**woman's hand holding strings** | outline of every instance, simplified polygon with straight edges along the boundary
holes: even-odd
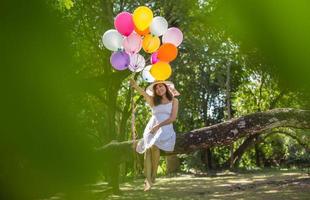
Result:
[[[156,125],[152,128],[150,132],[153,134],[155,134],[158,130],[160,127],[158,124]]]
[[[134,79],[130,79],[129,81],[131,86],[133,87],[137,86],[137,84],[135,80]]]

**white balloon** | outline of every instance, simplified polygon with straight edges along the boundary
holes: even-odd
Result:
[[[154,17],[150,26],[150,31],[153,35],[157,36],[161,36],[162,35],[167,31],[168,27],[168,23],[165,18],[158,16],[156,17]]]
[[[132,54],[134,55],[130,55],[130,63],[128,67],[132,72],[138,72],[142,71],[144,67],[146,62],[143,56],[139,54]]]
[[[154,82],[155,80],[155,78],[151,75],[150,70],[152,66],[153,65],[149,65],[147,66],[146,66],[142,72],[142,77],[145,81],[150,82]]]
[[[109,29],[111,30],[106,31],[102,37],[102,41],[105,47],[110,50],[112,51],[116,51],[120,49],[121,49],[124,37],[123,39],[123,37],[118,31],[114,29]]]

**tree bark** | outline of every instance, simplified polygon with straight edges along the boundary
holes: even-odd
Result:
[[[259,112],[235,119],[234,119],[221,123],[211,126],[198,129],[188,132],[184,134],[179,134],[177,138],[176,145],[175,149],[173,153],[188,153],[196,150],[203,147],[208,147],[226,145],[230,144],[234,141],[242,137],[256,134],[272,128],[281,127],[289,127],[309,129],[310,127],[310,111],[303,110],[299,110],[283,108],[284,109],[276,109],[264,112]]]
[[[250,148],[250,147],[254,145],[254,143],[257,143],[256,136],[257,135],[251,135],[251,136],[246,138],[242,144],[237,148],[233,154],[233,166],[236,167],[238,166],[241,159],[246,150]],[[279,94],[280,95],[276,96],[273,100],[272,99],[269,107],[269,110],[274,109],[279,100],[285,95],[287,91],[286,90],[282,90]],[[225,166],[229,166],[229,161],[228,161],[223,165]],[[259,140],[261,139],[259,138],[258,138]],[[261,89],[259,90],[261,91]],[[261,92],[260,93],[261,96]]]
[[[174,151],[168,153],[162,152],[163,155],[174,154],[190,153],[198,149],[216,146],[228,145],[240,138],[257,134],[273,128],[282,127],[288,127],[304,129],[310,129],[310,110],[302,110],[286,108],[275,109],[264,112],[259,112],[251,114],[245,116],[207,127],[205,127],[187,132],[182,134],[177,134],[176,143]],[[132,145],[133,141],[127,141],[123,142],[116,142],[110,143],[98,149],[98,152],[102,154],[112,150],[119,155],[118,158],[125,157],[128,151],[132,151]],[[118,155],[114,155],[114,160]]]
[[[282,127],[290,127],[304,129],[310,129],[310,110],[301,110],[295,109],[283,108],[281,109],[276,109],[264,112],[259,112],[251,114],[214,125],[190,131],[182,134],[178,134],[176,140],[176,144],[173,152],[161,152],[162,155],[183,154],[187,154],[202,148],[206,148],[218,146],[228,145],[240,138],[247,136],[251,136],[273,128]],[[112,177],[110,184],[116,193],[119,191],[118,182],[118,170],[119,164],[132,159],[133,141],[117,142],[112,140],[112,142],[98,149],[97,150],[99,160],[101,160],[103,165],[106,169],[106,172]]]
[[[226,75],[226,104],[227,114],[227,118],[229,121],[232,117],[231,98],[231,67],[231,63],[232,62],[228,61]],[[234,158],[233,155],[233,151],[234,143],[232,142],[229,147],[230,151],[230,161],[229,168],[231,169],[233,166],[233,162]]]
[[[273,134],[283,134],[288,136],[297,141],[297,143],[303,147],[307,152],[310,152],[309,144],[308,146],[307,143],[301,140],[291,132],[290,131],[282,130],[275,130],[267,133],[266,132],[267,136],[263,137],[262,136],[258,134],[254,135],[252,135],[245,140],[234,153],[234,167],[237,167],[244,153],[250,148],[260,143],[265,139]],[[227,162],[225,165],[226,166],[229,164],[228,161]],[[261,134],[265,134],[265,131],[264,133]]]
[[[168,175],[170,173],[172,173],[178,171],[180,168],[180,162],[179,158],[175,155],[168,155],[170,156],[166,156],[167,170]]]
[[[213,171],[213,157],[212,152],[210,148],[207,148],[203,150],[201,155],[203,158],[204,162],[206,166],[207,171],[210,172],[212,169]]]
[[[261,159],[262,155],[260,154],[262,154],[260,149],[259,147],[259,143],[255,142],[257,141],[259,140],[259,135],[256,135],[255,137],[255,141],[254,147],[255,151],[255,162],[257,167],[262,167],[262,157]]]
[[[244,141],[238,148],[234,153],[233,157],[234,157],[233,163],[234,167],[237,167],[242,157],[246,150],[248,150],[254,143],[257,135],[251,135],[251,136],[245,139]],[[230,163],[226,164],[227,165]]]

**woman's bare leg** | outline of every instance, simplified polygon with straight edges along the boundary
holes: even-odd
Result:
[[[151,178],[153,184],[155,181],[156,176],[160,158],[160,152],[159,148],[155,145],[153,145],[151,149],[152,157],[152,169]]]
[[[152,171],[152,159],[151,150],[149,149],[147,149],[144,155],[144,174],[146,178],[145,182],[144,191],[146,191],[150,189],[152,185],[151,179]]]

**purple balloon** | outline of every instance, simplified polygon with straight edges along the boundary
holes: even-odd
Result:
[[[158,52],[154,52],[151,56],[151,63],[154,64],[158,62],[158,58],[157,55],[158,57]]]
[[[118,51],[116,52],[115,52],[111,55],[110,60],[111,63],[114,69],[119,70],[123,70],[127,69],[129,64],[130,64],[130,58],[128,54],[126,52],[122,51]]]

